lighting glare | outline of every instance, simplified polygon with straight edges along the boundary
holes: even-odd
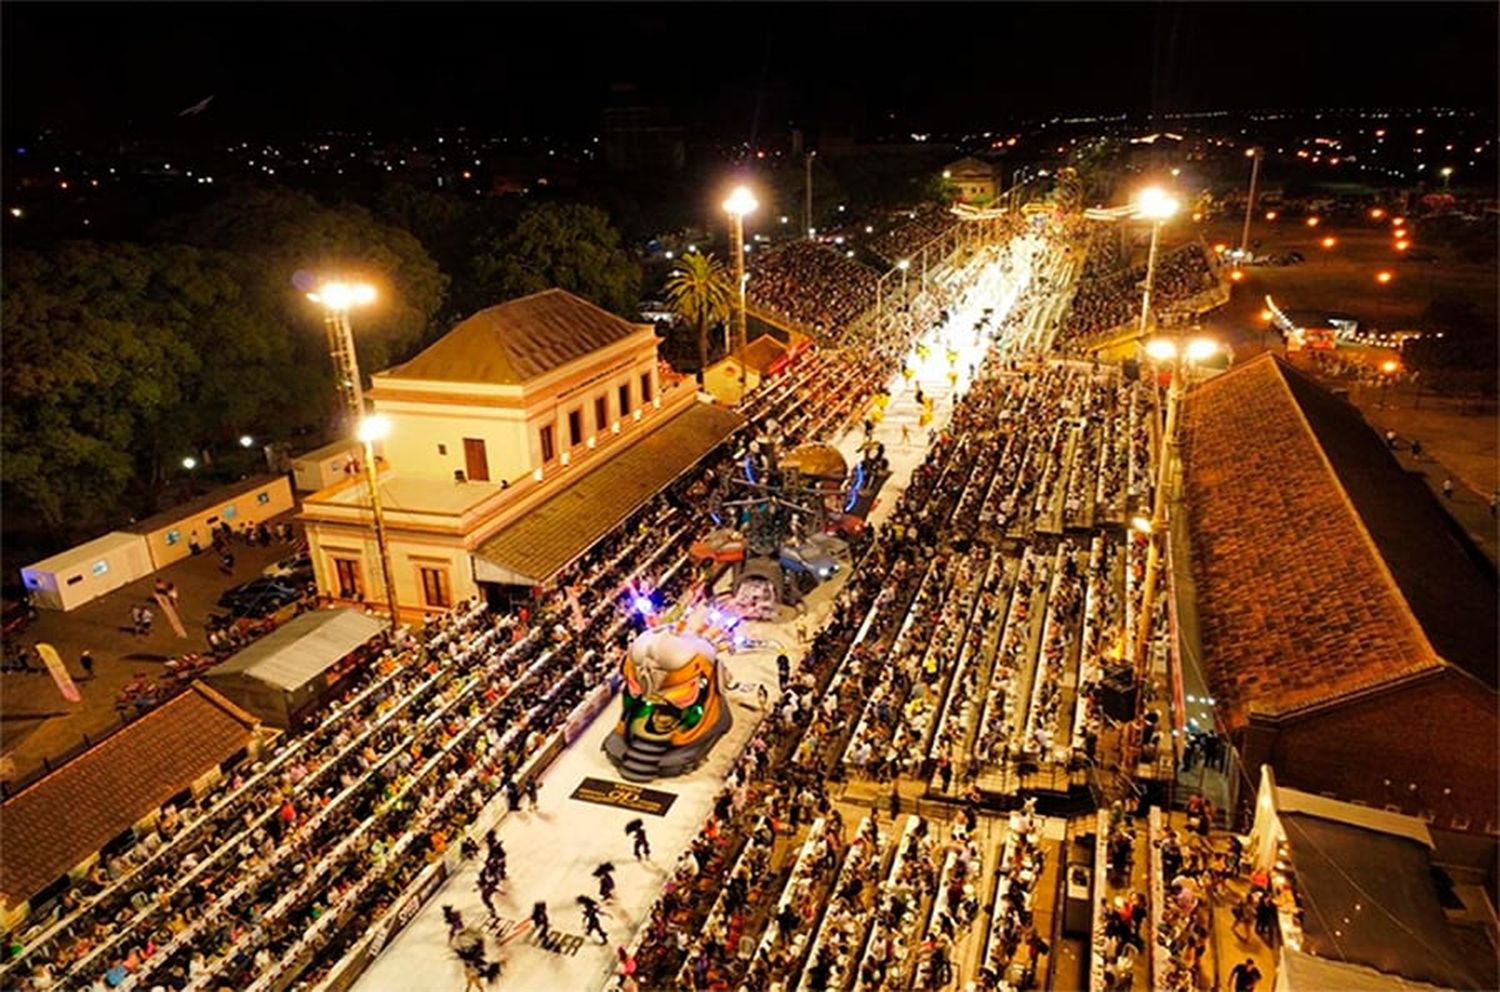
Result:
[[[735,188],[722,205],[725,211],[736,216],[743,217],[755,211],[759,204],[749,189],[743,185]]]
[[[1131,525],[1137,532],[1148,535],[1152,533],[1153,528],[1150,520],[1143,516],[1136,516],[1132,518]]]
[[[1192,362],[1200,362],[1216,354],[1219,350],[1219,344],[1215,340],[1207,338],[1196,338],[1189,341],[1186,351],[1186,358]]]
[[[197,464],[197,460],[193,457],[189,456],[183,458],[181,463],[183,467],[188,470],[194,469]]]
[[[375,414],[363,418],[358,426],[357,435],[358,440],[363,443],[371,443],[386,438],[390,431],[390,422],[388,417],[379,414]]]
[[[250,435],[246,434],[241,436],[239,440],[240,445],[245,448],[249,448],[253,446],[254,442],[254,438]]]
[[[1179,205],[1177,199],[1171,196],[1158,186],[1151,186],[1141,190],[1136,196],[1136,209],[1139,216],[1145,219],[1157,221],[1169,219],[1177,210]]]
[[[328,282],[323,284],[317,292],[311,292],[306,295],[310,301],[321,304],[330,311],[343,312],[356,305],[363,305],[373,302],[376,297],[376,291],[372,285],[361,283]]]
[[[1175,358],[1177,353],[1176,345],[1172,340],[1165,338],[1155,338],[1146,342],[1145,349],[1148,356],[1154,360],[1163,361]]]

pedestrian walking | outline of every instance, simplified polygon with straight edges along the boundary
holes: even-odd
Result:
[[[650,847],[642,819],[636,818],[629,822],[625,828],[627,835],[633,836],[633,854],[638,860],[650,858]]]
[[[504,790],[506,795],[507,807],[510,812],[516,812],[520,810],[520,789],[516,782],[512,779],[507,779],[504,785]]]
[[[492,846],[487,856],[486,869],[498,882],[506,881],[508,877],[507,862],[507,854],[502,846],[498,844]]]
[[[451,945],[455,938],[463,928],[461,913],[450,905],[442,905],[443,916],[448,929],[448,941]]]
[[[191,555],[196,556],[202,552],[202,547],[196,530],[193,530],[190,535],[188,544]]]
[[[787,654],[779,654],[776,660],[778,675],[778,679],[779,691],[783,694],[785,693],[789,682],[790,672],[790,663]]]
[[[1454,493],[1454,484],[1452,478],[1445,478],[1442,484],[1442,489],[1444,497],[1451,500]]]
[[[616,886],[613,876],[615,868],[611,862],[604,862],[595,869],[594,874],[599,880],[599,899],[606,901],[611,899]]]
[[[94,678],[94,660],[90,650],[84,649],[80,656],[80,663],[84,673],[85,678],[91,680]]]
[[[463,963],[465,978],[464,992],[483,992],[484,988],[480,967],[475,961],[466,959]]]
[[[910,443],[910,428],[908,424],[902,424],[901,431],[901,443],[903,447],[908,447]]]
[[[1414,459],[1419,459],[1422,452],[1422,445],[1420,441],[1414,438],[1410,442],[1410,450],[1411,454]]]
[[[763,683],[757,685],[757,697],[759,708],[763,713],[769,709],[769,692]]]
[[[890,815],[894,821],[900,815],[901,805],[900,796],[897,783],[893,782],[889,800]]]
[[[597,933],[603,946],[609,942],[608,936],[602,925],[601,918],[601,910],[597,902],[586,895],[578,895],[577,900],[581,907],[585,926],[585,937],[591,933]]]
[[[550,923],[546,904],[543,900],[534,903],[530,918],[534,928],[545,944],[550,929]]]
[[[538,793],[539,789],[536,776],[534,775],[527,780],[525,787],[525,794],[527,805],[529,810],[534,812],[539,809],[539,802]]]
[[[471,836],[466,835],[461,842],[460,846],[461,856],[464,860],[472,860],[476,858],[479,852],[478,845]]]
[[[1244,962],[1237,964],[1231,972],[1231,977],[1234,992],[1253,992],[1261,977],[1261,973],[1252,958],[1247,958]]]
[[[175,608],[179,605],[179,591],[174,582],[167,582],[166,596]]]
[[[493,899],[498,887],[498,880],[488,873],[482,873],[477,886],[481,902],[492,919],[498,916],[493,903]]]

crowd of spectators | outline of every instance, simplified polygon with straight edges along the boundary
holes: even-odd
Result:
[[[925,246],[953,230],[961,221],[947,208],[939,204],[927,203],[897,214],[891,225],[869,238],[864,247],[893,267],[903,259],[915,261],[914,256]]]
[[[1065,347],[1130,322],[1139,316],[1146,270],[1144,265],[1103,272],[1095,278],[1080,278],[1059,339]],[[1200,243],[1194,242],[1159,254],[1154,280],[1152,304],[1157,313],[1168,311],[1178,304],[1216,286],[1216,276],[1207,252]]]
[[[751,260],[747,291],[748,304],[783,316],[821,336],[834,335],[866,315],[877,303],[877,272],[826,245],[804,241],[799,241],[777,246],[755,255]]]

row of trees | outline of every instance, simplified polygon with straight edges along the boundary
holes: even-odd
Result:
[[[7,536],[30,548],[72,540],[150,511],[185,456],[242,435],[276,439],[302,426],[322,427],[334,399],[320,316],[297,284],[333,274],[373,280],[381,290],[377,304],[358,314],[356,335],[361,367],[368,373],[406,357],[475,309],[551,286],[562,286],[631,317],[639,299],[640,272],[602,210],[575,204],[541,204],[525,209],[476,205],[397,186],[367,205],[326,206],[308,195],[282,189],[242,189],[209,206],[166,220],[135,242],[70,242],[8,251],[2,261],[4,352],[0,423]]]

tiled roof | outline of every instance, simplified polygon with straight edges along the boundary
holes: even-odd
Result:
[[[1240,726],[1251,713],[1282,714],[1441,666],[1438,658],[1320,445],[1287,383],[1283,362],[1266,355],[1194,389],[1183,403],[1182,455],[1185,469],[1183,501],[1191,537],[1191,561],[1204,659],[1211,686],[1231,726]]]
[[[1500,641],[1500,594],[1494,566],[1456,524],[1422,476],[1405,470],[1390,452],[1380,434],[1365,421],[1356,408],[1317,385],[1294,367],[1283,367],[1284,377],[1338,478],[1433,647],[1445,661],[1455,664],[1493,689],[1497,688],[1497,645]]]
[[[412,359],[379,375],[394,378],[441,382],[464,382],[516,386],[649,327],[631,323],[563,289],[550,289],[488,308],[473,314]]]
[[[196,682],[189,689],[131,723],[0,804],[0,901],[13,906],[25,901],[250,742],[257,720],[208,687]]]
[[[745,366],[763,374],[767,373],[774,363],[787,354],[787,346],[769,334],[763,334],[745,347],[743,354]]]
[[[738,413],[716,406],[697,403],[529,512],[483,544],[474,555],[535,583],[544,583],[597,540],[624,521],[632,512],[730,435],[744,421]]]

